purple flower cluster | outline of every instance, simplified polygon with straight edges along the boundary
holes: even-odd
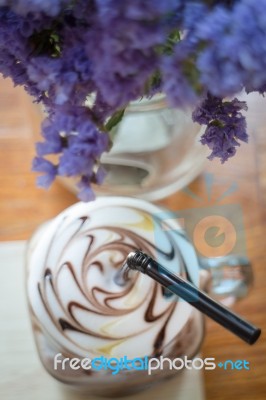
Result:
[[[131,1],[115,0],[0,0],[0,71],[4,77],[11,77],[16,85],[23,85],[28,93],[45,106],[48,115],[42,126],[43,142],[37,145],[37,157],[34,161],[34,169],[44,174],[39,180],[39,184],[48,187],[57,175],[79,177],[80,197],[85,200],[92,198],[91,183],[103,181],[103,171],[99,164],[102,153],[110,148],[106,122],[112,120],[112,116],[126,107],[130,101],[145,95],[150,95],[160,90],[165,92],[170,104],[178,107],[197,106],[193,116],[194,120],[207,126],[201,141],[212,149],[211,158],[219,157],[223,162],[233,155],[240,141],[247,141],[245,120],[241,113],[245,108],[239,100],[223,101],[225,97],[234,95],[241,90],[264,92],[266,87],[266,0],[226,0],[137,0]],[[51,163],[47,158],[48,153],[56,155],[56,162]]]
[[[102,170],[99,166],[99,159],[102,153],[107,150],[109,141],[107,133],[100,131],[99,126],[112,110],[104,103],[99,93],[96,97],[95,105],[92,110],[85,106],[86,97],[97,91],[95,84],[92,79],[92,67],[90,59],[86,51],[86,36],[92,15],[81,23],[79,17],[75,17],[73,10],[65,9],[58,20],[51,17],[51,12],[46,13],[42,2],[33,1],[35,6],[40,5],[36,13],[28,12],[18,13],[7,7],[0,7],[0,70],[4,76],[11,76],[15,84],[23,85],[28,92],[35,97],[35,101],[44,103],[48,115],[41,130],[45,141],[36,145],[37,155],[33,164],[33,169],[38,172],[43,172],[43,176],[38,178],[38,184],[47,188],[53,181],[56,175],[79,177],[78,186],[80,190],[80,198],[86,201],[94,198],[90,186],[91,182],[99,183],[102,178]],[[44,157],[49,154],[58,154],[57,163],[52,163]],[[16,2],[15,11],[20,3]],[[28,0],[27,5],[34,5]],[[63,2],[56,2],[58,7]],[[101,102],[101,107],[96,106]]]
[[[266,17],[265,13],[266,7],[266,0],[255,1],[251,0],[243,0],[237,2],[232,9],[227,9],[221,6],[216,8],[206,16],[204,20],[198,24],[195,34],[198,41],[205,44],[204,50],[200,51],[197,58],[197,67],[199,71],[201,83],[214,95],[222,97],[235,94],[240,90],[244,88],[248,91],[260,91],[266,86],[266,76],[265,72],[266,68]]]
[[[93,193],[88,183],[101,183],[102,179],[102,169],[98,164],[98,160],[101,154],[108,149],[109,142],[107,135],[99,131],[91,121],[90,111],[85,107],[81,107],[71,106],[70,111],[68,106],[58,106],[55,110],[43,123],[42,130],[45,141],[37,144],[37,152],[38,156],[34,159],[33,170],[37,172],[43,172],[46,174],[38,178],[38,185],[45,187],[49,187],[56,175],[65,176],[81,176],[81,180],[78,184],[81,190],[79,195],[82,200],[90,200],[94,198]],[[50,154],[59,154],[58,161],[56,166],[49,161],[44,159],[43,157]]]
[[[221,99],[208,94],[206,98],[201,105],[196,108],[192,115],[193,121],[207,126],[206,130],[201,139],[201,143],[208,146],[213,151],[208,158],[211,159],[219,157],[223,163],[231,157],[235,155],[236,151],[236,147],[240,145],[239,141],[248,142],[248,136],[246,130],[246,121],[241,112],[243,110],[247,110],[247,106],[245,102],[242,102],[235,98],[231,101],[222,101]]]
[[[103,97],[112,107],[119,108],[123,107],[130,101],[142,96],[145,84],[154,71],[159,67],[159,57],[156,51],[157,46],[164,44],[167,37],[170,33],[171,25],[171,13],[174,17],[180,1],[170,0],[164,2],[156,0],[136,0],[129,2],[122,0],[96,0],[97,8],[97,16],[94,22],[96,28],[88,32],[86,50],[95,67],[93,73],[94,80]]]
[[[44,13],[50,16],[57,16],[64,6],[68,5],[71,2],[68,0],[44,0],[46,1],[40,0],[0,0],[0,7],[5,6],[9,7],[14,11],[19,14],[23,15],[27,15],[29,13]]]

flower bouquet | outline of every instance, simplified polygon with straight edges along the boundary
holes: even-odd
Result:
[[[235,97],[240,91],[265,93],[266,87],[266,0],[257,1],[251,0],[185,0],[45,0],[0,0],[0,71],[4,77],[11,77],[15,85],[22,85],[37,103],[42,103],[47,114],[42,126],[43,141],[36,145],[37,155],[33,162],[33,170],[43,173],[37,178],[40,186],[49,187],[56,176],[78,177],[79,198],[86,201],[94,198],[91,183],[102,183],[105,172],[100,163],[101,155],[112,147],[111,131],[121,120],[128,105],[131,101],[164,93],[170,106],[184,108],[193,107],[192,120],[206,126],[200,142],[210,148],[209,158],[219,157],[222,163],[234,155],[240,143],[248,141],[245,117],[241,113],[247,110],[246,104]]]

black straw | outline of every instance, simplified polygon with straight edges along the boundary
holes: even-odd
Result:
[[[243,319],[221,304],[215,301],[195,286],[169,271],[149,256],[140,251],[136,251],[129,254],[122,269],[125,279],[128,280],[128,268],[139,271],[147,275],[159,283],[173,293],[179,296],[184,300],[188,302],[197,309],[239,337],[246,342],[251,345],[255,343],[261,334],[261,330]]]

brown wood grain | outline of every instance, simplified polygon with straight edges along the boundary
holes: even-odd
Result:
[[[245,359],[250,362],[250,371],[216,369],[205,373],[206,396],[208,400],[262,400],[266,399],[266,343],[265,339],[266,323],[265,313],[266,271],[266,217],[265,213],[266,195],[266,99],[250,96],[248,119],[250,136],[250,144],[242,146],[233,160],[223,165],[216,161],[206,163],[206,173],[214,174],[213,195],[208,199],[204,174],[190,185],[190,189],[202,199],[199,203],[182,191],[159,203],[175,211],[192,209],[200,214],[200,209],[219,205],[222,209],[225,205],[236,204],[242,208],[246,241],[247,253],[253,264],[255,275],[254,286],[248,297],[235,305],[233,309],[263,329],[263,333],[258,343],[253,346],[248,346],[216,324],[211,321],[206,321],[206,336],[203,346],[203,357],[214,357],[218,361]],[[34,133],[39,131],[41,116],[37,106],[33,105],[30,98],[19,88],[14,89],[8,80],[1,80],[0,109],[0,240],[4,241],[13,240],[28,239],[37,226],[44,221],[53,217],[62,210],[76,201],[76,197],[57,182],[48,192],[35,187],[35,174],[30,171],[32,158],[34,154],[33,137]],[[238,187],[235,193],[220,202],[216,201],[235,181]]]

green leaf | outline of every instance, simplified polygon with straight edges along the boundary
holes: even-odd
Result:
[[[125,112],[125,108],[117,111],[113,114],[105,125],[104,128],[109,132],[117,125],[120,123],[123,118]]]
[[[203,89],[201,84],[200,81],[200,73],[196,65],[196,61],[194,57],[193,57],[185,59],[182,63],[182,70],[184,75],[196,93],[199,95],[201,94]]]
[[[156,89],[159,87],[160,87],[162,79],[161,74],[159,70],[156,70],[149,78],[146,83],[144,87],[144,94],[148,95],[151,93],[152,89]]]
[[[53,57],[59,57],[60,55],[60,39],[57,33],[52,29],[45,29],[39,32],[34,32],[29,39],[29,43],[32,48],[32,55],[37,56],[43,55],[47,55]]]
[[[158,46],[157,47],[157,51],[159,54],[160,55],[172,55],[175,45],[181,40],[181,36],[179,31],[177,30],[173,30],[168,37],[165,44]]]
[[[210,122],[211,127],[212,126],[215,126],[220,128],[224,128],[225,125],[220,120],[216,119]]]

